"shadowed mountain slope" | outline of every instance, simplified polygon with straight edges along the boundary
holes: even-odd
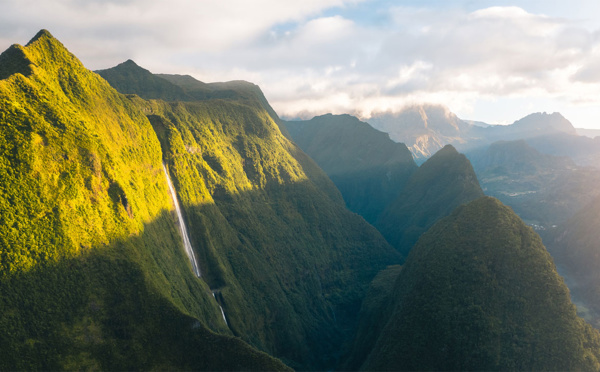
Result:
[[[341,192],[349,209],[361,215],[368,221],[373,223],[390,202],[396,197],[410,176],[417,168],[410,153],[404,144],[396,143],[390,140],[388,135],[378,131],[367,124],[350,115],[330,115],[318,116],[308,121],[286,122],[285,124],[293,140],[325,171]]]
[[[597,268],[600,263],[600,208],[600,197],[589,203],[556,230],[553,235],[553,240],[549,245],[549,249],[561,267],[573,293],[574,298],[581,307],[582,312],[587,312],[586,318],[596,326],[600,326],[600,275]]]
[[[386,303],[388,318],[361,319],[361,323],[385,324],[361,369],[366,370],[599,370],[600,334],[576,315],[575,307],[570,301],[569,292],[537,234],[527,226],[508,208],[495,199],[484,197],[459,207],[449,216],[441,220],[422,236],[411,252],[402,269],[396,276],[394,287]]]
[[[483,194],[474,171],[468,159],[463,155],[457,152],[451,145],[447,145],[424,163],[414,172],[398,196],[385,210],[378,219],[375,225],[389,242],[405,256],[423,233],[439,219],[448,215],[459,205],[483,196]]]

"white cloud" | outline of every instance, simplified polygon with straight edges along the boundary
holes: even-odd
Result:
[[[91,69],[110,67],[129,58],[154,72],[189,73],[204,81],[243,79],[259,84],[276,110],[283,115],[356,112],[368,117],[370,112],[400,109],[405,104],[424,102],[444,103],[455,111],[478,114],[479,101],[496,102],[534,99],[540,102],[555,102],[557,106],[553,111],[600,104],[600,58],[600,32],[591,30],[568,18],[534,14],[518,7],[492,7],[469,12],[457,7],[443,9],[406,7],[377,8],[378,0],[370,0],[364,8],[376,15],[377,22],[362,22],[360,16],[343,16],[334,9],[351,8],[360,0],[314,0],[298,2],[275,0],[172,0],[168,2],[156,0],[94,1],[59,0],[40,1],[26,0],[0,0],[0,48],[15,42],[24,43],[41,28],[47,28]]]

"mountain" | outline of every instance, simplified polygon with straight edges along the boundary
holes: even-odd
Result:
[[[293,140],[324,170],[340,191],[349,209],[361,215],[372,224],[384,209],[398,194],[410,176],[417,168],[411,154],[405,145],[391,141],[388,135],[379,131],[349,115],[334,115],[328,114],[305,121],[289,121],[285,124]]]
[[[596,326],[600,326],[600,277],[597,268],[600,263],[600,250],[597,242],[600,237],[600,198],[599,196],[580,210],[565,223],[558,227],[554,233],[553,240],[548,248],[559,264],[572,292],[579,309],[585,314],[586,319]]]
[[[555,113],[549,114],[545,113],[534,113],[514,122],[512,125],[497,125],[479,130],[485,137],[488,142],[492,142],[500,140],[512,140],[525,139],[559,133],[562,135],[576,135],[576,131],[572,124],[559,113]]]
[[[600,172],[594,168],[577,166],[570,158],[543,154],[532,147],[524,140],[516,141],[499,141],[482,150],[466,153],[472,162],[482,187],[486,194],[497,198],[512,208],[517,214],[541,233],[555,225],[563,223],[581,208],[600,195],[600,191],[595,187],[600,181]]]
[[[138,65],[132,59],[111,68],[96,71],[122,94],[135,94],[145,99],[160,99],[166,101],[182,101],[186,102],[216,99],[234,100],[239,102],[254,103],[260,104],[279,125],[279,119],[257,85],[244,81],[238,81],[207,83],[201,82],[188,75],[154,74]]]
[[[569,292],[537,234],[527,226],[507,207],[491,197],[484,197],[459,207],[449,216],[439,221],[421,237],[397,275],[389,297],[388,316],[360,320],[372,324],[385,324],[362,366],[362,370],[599,370],[600,333],[576,315],[575,307],[570,301]]]
[[[474,171],[468,159],[462,154],[458,153],[452,145],[446,145],[417,169],[412,175],[405,186],[397,197],[384,211],[375,224],[389,243],[406,256],[421,235],[431,227],[437,220],[450,214],[457,206],[483,196],[483,194]]]
[[[509,125],[491,125],[478,122],[461,120],[445,107],[437,105],[410,106],[397,113],[377,113],[368,120],[369,124],[382,131],[390,134],[390,138],[395,141],[405,143],[414,155],[416,161],[420,164],[445,145],[450,144],[462,152],[469,152],[497,141],[507,141],[527,139],[529,143],[542,152],[554,155],[561,155],[572,156],[567,153],[545,151],[541,149],[548,138],[578,138],[576,130],[568,120],[558,113],[537,113],[531,114]],[[574,158],[579,165],[589,165],[580,161]],[[585,151],[585,155],[589,156],[589,151]],[[598,150],[593,153],[597,154]]]
[[[599,168],[600,166],[597,161],[600,156],[600,137],[592,138],[581,136],[558,133],[527,139],[528,144],[542,153],[558,156],[566,156],[571,158],[578,165]]]
[[[128,100],[97,75],[89,71],[47,31],[41,30],[26,46],[14,45],[1,55],[0,106],[0,268],[0,369],[11,370],[116,369],[287,369],[284,364],[231,335],[206,283],[194,277],[181,245],[161,164],[162,158],[160,143],[148,119]]]
[[[577,135],[581,136],[585,136],[593,139],[594,138],[600,136],[600,129],[577,128],[576,128],[576,131]]]
[[[124,94],[134,94],[138,93],[142,98],[149,99],[162,99],[168,101],[186,101],[194,99],[181,87],[153,74],[149,71],[141,67],[131,60],[128,60],[110,69],[95,71],[120,92]]]
[[[126,370],[135,369],[277,370],[288,368],[268,353],[297,369],[327,369],[335,365],[341,344],[354,330],[360,304],[373,277],[386,266],[400,262],[400,256],[372,226],[346,208],[338,190],[313,161],[288,139],[287,132],[257,86],[243,81],[211,85],[207,96],[199,96],[204,84],[184,78],[161,79],[184,90],[188,100],[169,101],[173,92],[180,92],[132,63],[120,64],[131,72],[111,75],[114,87],[131,87],[123,96],[98,75],[89,71],[45,30],[24,47],[14,46],[0,57],[3,78],[0,82],[0,267],[0,326],[0,369],[83,369]],[[178,224],[186,225],[194,259],[187,257]],[[166,175],[171,177],[182,219],[175,214]],[[198,261],[200,278],[193,273],[191,261]],[[157,98],[146,101],[148,90]]]
[[[405,143],[413,154],[416,160],[420,164],[447,144],[458,144],[466,142],[471,137],[469,133],[473,125],[462,121],[445,107],[438,105],[417,105],[408,107],[397,113],[375,113],[368,121],[373,127],[389,134],[391,139],[397,142]]]

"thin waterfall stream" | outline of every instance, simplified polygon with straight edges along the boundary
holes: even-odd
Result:
[[[216,293],[214,291],[212,292],[213,296],[219,305],[221,312],[223,318],[226,324],[227,325],[229,326],[228,322],[226,318],[226,316],[222,307],[219,303],[219,302],[216,297]]]
[[[178,201],[176,193],[172,183],[168,172],[164,163],[162,163],[163,169],[168,185],[171,197],[173,201],[176,211],[183,242],[186,253],[190,261],[195,275],[199,278],[201,277],[201,272],[191,245],[191,241],[190,241],[182,214]],[[226,316],[222,307],[215,296],[215,292],[212,291],[213,297],[219,306],[221,313],[226,325],[230,326],[227,321]]]
[[[195,275],[199,278],[201,277],[201,273],[193,250],[191,244],[187,231],[180,207],[178,201],[177,196],[170,178],[164,163],[162,165],[167,181],[169,189],[176,211],[178,218],[180,230],[182,236],[184,247],[192,266]]]

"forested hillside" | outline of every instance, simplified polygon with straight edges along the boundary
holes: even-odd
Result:
[[[576,316],[575,307],[570,301],[569,292],[561,277],[557,273],[552,260],[537,234],[527,226],[507,207],[491,197],[484,197],[457,208],[450,216],[441,220],[425,233],[414,247],[401,271],[387,277],[395,282],[386,299],[381,290],[371,292],[365,303],[380,304],[385,310],[363,309],[360,330],[370,330],[369,325],[381,329],[372,348],[358,341],[352,355],[361,357],[367,349],[369,354],[360,367],[364,370],[599,370],[600,334],[582,319]],[[363,334],[357,334],[357,341],[362,340]],[[378,285],[384,291],[389,287]],[[354,363],[361,364],[360,358]]]
[[[342,198],[326,175],[280,129],[279,120],[255,85],[242,82],[209,85],[210,94],[200,96],[196,88],[204,84],[176,76],[171,79],[192,85],[179,87],[193,97],[186,101],[146,100],[135,95],[121,95],[97,74],[90,72],[46,31],[42,31],[25,47],[14,45],[0,57],[0,206],[1,323],[6,332],[0,334],[0,369],[204,369],[208,370],[285,369],[285,365],[257,349],[279,357],[289,365],[301,369],[327,369],[336,363],[340,345],[355,327],[358,310],[371,279],[386,265],[399,262],[400,257],[372,226],[345,208]],[[163,168],[163,161],[172,177],[202,276],[195,278],[181,242]],[[223,308],[228,324],[224,322],[219,305]]]

